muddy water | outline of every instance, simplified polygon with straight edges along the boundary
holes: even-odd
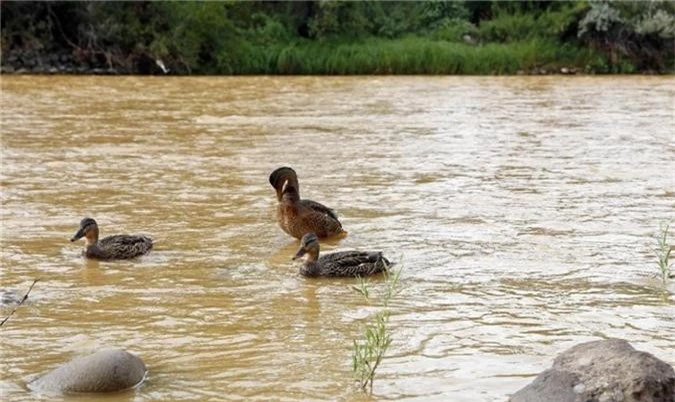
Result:
[[[394,340],[375,382],[374,396],[381,399],[477,401],[504,400],[549,365],[556,354],[578,342],[619,336],[671,363],[675,364],[675,284],[662,285],[652,249],[660,223],[673,222],[675,199],[674,79],[633,77],[458,78],[446,77],[249,77],[243,78],[2,77],[2,287],[22,293],[39,277],[27,303],[2,328],[1,399],[14,401],[46,399],[26,391],[26,382],[61,362],[106,347],[122,347],[143,357],[151,372],[138,390],[100,399],[108,401],[181,400],[362,400],[351,378],[351,344],[378,308],[350,289],[355,280],[310,280],[297,276],[298,265],[290,259],[298,245],[274,224],[275,195],[266,178],[275,167],[289,164],[299,173],[302,194],[337,209],[350,236],[323,244],[322,251],[356,248],[382,250],[402,267],[402,293],[392,301],[390,332]],[[156,250],[138,260],[119,262],[90,262],[78,256],[82,245],[68,242],[84,215],[98,219],[102,234],[143,233],[156,238]],[[382,287],[381,279],[373,281],[373,292]]]

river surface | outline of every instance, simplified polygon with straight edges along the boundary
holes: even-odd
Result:
[[[136,401],[205,400],[368,400],[356,388],[351,371],[352,345],[381,308],[376,294],[384,288],[383,277],[371,279],[371,302],[352,289],[356,279],[308,279],[298,276],[298,262],[290,260],[299,244],[275,224],[275,193],[267,177],[278,166],[291,166],[298,172],[302,195],[336,209],[349,236],[322,243],[322,251],[353,249],[381,250],[401,268],[400,293],[389,302],[391,347],[376,374],[373,399],[417,401],[503,401],[551,365],[554,356],[577,343],[612,337],[626,338],[636,347],[675,365],[675,280],[662,284],[654,250],[660,225],[675,222],[675,79],[660,77],[122,77],[2,76],[1,118],[2,287],[22,296],[39,277],[27,300],[1,329],[0,398],[4,401],[60,400],[28,391],[26,383],[60,363],[108,347],[121,347],[143,358],[150,371],[144,384],[136,390],[102,398],[82,397],[75,400]],[[102,235],[143,232],[157,240],[154,251],[131,261],[97,262],[80,257],[83,241],[69,242],[85,215],[97,219]]]

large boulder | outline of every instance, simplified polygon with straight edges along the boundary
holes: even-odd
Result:
[[[543,372],[531,383],[511,396],[510,402],[675,402],[675,372],[671,366],[648,353],[635,350],[627,341],[619,339],[610,339],[583,343],[575,346],[560,354],[554,361],[552,368]]]
[[[29,386],[32,390],[40,392],[59,392],[70,393],[93,392],[113,392],[131,388],[141,383],[146,375],[146,367],[142,360],[136,356],[121,349],[112,349],[98,352],[85,357],[77,358],[58,367],[32,382]]]

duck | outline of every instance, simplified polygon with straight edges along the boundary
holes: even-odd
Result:
[[[300,274],[309,277],[363,277],[387,271],[393,264],[379,251],[340,251],[319,256],[320,250],[319,240],[316,234],[312,233],[307,233],[302,237],[300,246],[296,254],[292,259],[296,260],[305,256],[305,260],[300,269]]]
[[[85,247],[82,253],[84,257],[101,260],[124,259],[133,258],[147,253],[152,249],[153,245],[152,239],[143,235],[112,235],[99,240],[99,231],[97,223],[94,219],[87,217],[81,220],[79,229],[69,241],[73,242],[85,236]]]
[[[345,236],[347,233],[343,228],[336,212],[322,204],[308,199],[301,199],[298,179],[295,171],[289,167],[280,167],[272,172],[269,177],[269,182],[276,191],[278,203],[277,210],[277,221],[282,230],[296,239],[300,239],[307,233],[311,232],[320,238],[325,238],[335,236]]]

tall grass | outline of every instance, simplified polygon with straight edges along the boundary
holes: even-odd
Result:
[[[592,50],[580,48],[569,44],[564,45],[546,40],[535,39],[516,42],[476,45],[415,37],[390,40],[373,38],[354,43],[298,42],[288,45],[254,46],[250,48],[247,63],[234,66],[222,66],[225,73],[244,74],[293,74],[316,75],[393,74],[468,74],[472,75],[515,74],[521,71],[527,72],[537,68],[556,70],[562,67],[576,67],[580,69],[597,63],[598,57]]]
[[[377,370],[386,352],[392,341],[388,326],[389,314],[389,301],[400,292],[399,283],[401,268],[394,272],[388,270],[385,274],[384,289],[379,295],[378,301],[382,310],[375,314],[365,328],[363,337],[353,341],[353,372],[361,390],[365,393],[372,394],[373,384]],[[366,279],[360,278],[359,286],[353,286],[367,300],[372,300],[370,287]]]

